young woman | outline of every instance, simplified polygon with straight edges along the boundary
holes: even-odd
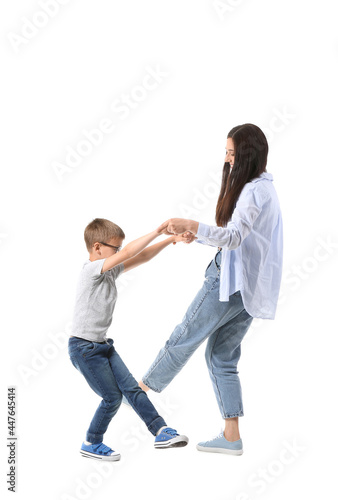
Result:
[[[216,209],[216,226],[211,226],[187,219],[170,219],[160,226],[169,234],[190,233],[190,242],[196,239],[201,243],[218,247],[217,253],[206,269],[204,284],[189,307],[181,324],[177,325],[169,339],[159,353],[140,383],[143,390],[162,391],[180,371],[197,348],[208,338],[205,356],[218,405],[225,423],[225,430],[217,438],[197,444],[198,450],[202,451],[226,453],[239,455],[243,453],[242,441],[239,434],[238,417],[243,416],[241,388],[237,367],[241,351],[241,343],[254,317],[274,319],[281,281],[283,236],[281,212],[276,192],[274,188],[272,175],[266,172],[268,145],[264,133],[254,124],[246,124],[232,128],[228,135],[221,189]]]

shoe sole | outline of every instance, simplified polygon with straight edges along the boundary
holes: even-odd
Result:
[[[181,436],[174,438],[165,442],[157,443],[154,444],[155,448],[160,449],[164,448],[177,447],[183,447],[187,445],[189,441],[189,439],[185,436]]]
[[[223,448],[206,447],[198,445],[196,447],[198,451],[214,453],[220,453],[234,455],[242,455],[243,453],[243,449],[239,450],[234,450]]]
[[[82,450],[80,450],[80,453],[83,457],[93,459],[105,461],[116,461],[120,460],[121,456],[120,454],[116,454],[107,456],[95,454]]]

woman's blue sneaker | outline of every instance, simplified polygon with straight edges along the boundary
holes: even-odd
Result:
[[[121,459],[121,455],[105,445],[101,442],[102,443],[87,445],[84,443],[82,444],[80,452],[82,456],[89,458],[108,461],[117,461]]]
[[[186,436],[177,434],[177,431],[169,427],[166,427],[156,436],[154,446],[158,448],[181,447],[186,446],[190,440]]]
[[[221,453],[235,455],[241,455],[243,452],[243,447],[241,439],[231,442],[227,440],[224,436],[223,432],[213,439],[205,442],[198,443],[197,448],[200,451],[206,452]]]

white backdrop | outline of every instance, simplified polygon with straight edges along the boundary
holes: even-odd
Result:
[[[1,173],[1,217],[0,221],[2,370],[1,411],[1,494],[8,493],[7,387],[16,386],[16,498],[28,499],[183,498],[237,500],[330,497],[336,483],[334,466],[337,429],[333,407],[336,390],[335,324],[338,233],[333,211],[336,190],[337,36],[333,1],[205,0],[96,0],[21,0],[1,3]],[[95,217],[109,218],[124,228],[127,242],[152,230],[169,217],[187,217],[213,225],[227,133],[234,125],[252,121],[264,130],[270,143],[268,170],[273,174],[283,211],[285,243],[284,270],[280,304],[275,321],[255,321],[243,344],[239,368],[243,391],[245,415],[240,421],[245,452],[241,458],[197,452],[196,442],[216,436],[222,425],[201,347],[181,373],[163,393],[149,395],[169,424],[191,438],[186,449],[154,451],[153,439],[135,413],[122,407],[110,426],[104,441],[122,453],[122,461],[98,469],[95,461],[82,459],[78,451],[99,398],[87,387],[68,359],[67,342],[78,274],[87,255],[83,240],[83,228]],[[119,296],[110,336],[135,377],[140,379],[202,285],[204,271],[215,250],[209,246],[181,244],[167,248],[156,260],[123,276],[119,284]]]

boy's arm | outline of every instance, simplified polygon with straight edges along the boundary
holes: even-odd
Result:
[[[101,274],[124,262],[134,257],[138,254],[150,243],[157,237],[163,233],[158,229],[154,231],[133,241],[128,244],[119,252],[107,258],[104,262],[101,272]]]
[[[165,248],[172,243],[174,244],[179,241],[185,241],[181,234],[178,236],[172,236],[147,248],[140,253],[135,257],[130,259],[124,263],[124,272],[128,271],[146,262],[147,262],[153,258]]]

